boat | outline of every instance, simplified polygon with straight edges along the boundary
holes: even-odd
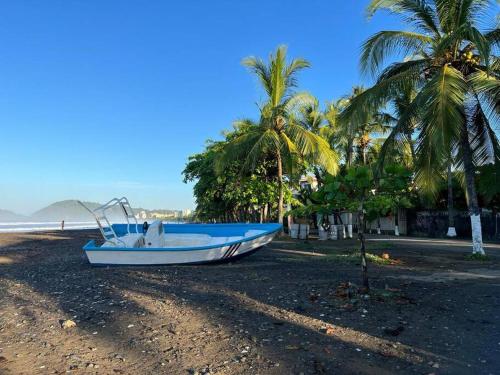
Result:
[[[96,221],[104,241],[100,246],[93,240],[89,241],[83,248],[89,262],[93,265],[99,266],[118,265],[157,265],[180,264],[194,264],[218,262],[229,262],[251,254],[270,242],[282,229],[282,225],[277,223],[221,224],[170,224],[157,220],[150,223],[139,224],[127,197],[113,199],[101,206],[92,210],[83,203],[79,202],[82,206],[92,214]],[[122,223],[111,224],[110,216],[119,212],[122,218]]]

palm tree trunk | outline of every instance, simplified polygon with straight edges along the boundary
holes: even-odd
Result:
[[[350,167],[352,163],[353,149],[353,142],[349,140],[348,142],[346,156],[346,165],[348,168]]]
[[[453,199],[452,168],[452,164],[451,159],[448,165],[448,177],[447,175],[448,181],[448,219],[449,225],[447,235],[449,237],[456,237],[456,230],[454,226],[454,214]]]
[[[277,158],[278,180],[279,197],[278,208],[278,222],[283,225],[283,198],[284,200],[283,194],[284,196],[283,187],[283,177],[282,162],[280,150],[277,150]]]
[[[407,131],[407,136],[409,144],[411,156],[412,158],[412,165],[414,166],[416,162],[417,158],[416,156],[414,144],[412,140],[412,137],[413,131],[409,131],[408,133]]]
[[[360,250],[361,259],[362,277],[362,284],[366,291],[370,290],[369,289],[368,271],[366,258],[365,231],[365,219],[364,212],[363,201],[362,199],[358,212],[358,237],[361,243]]]
[[[482,237],[480,213],[475,183],[475,168],[473,162],[473,155],[469,140],[467,125],[464,123],[461,130],[461,145],[463,160],[466,188],[467,201],[471,223],[473,248],[473,254],[479,254],[483,255],[485,254],[482,241]]]

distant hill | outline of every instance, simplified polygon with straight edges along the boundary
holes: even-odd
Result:
[[[0,209],[0,222],[20,222],[29,220],[29,217],[22,215],[17,214],[11,211],[7,210]]]
[[[67,222],[85,222],[94,221],[94,217],[79,204],[77,200],[66,200],[53,203],[37,211],[30,216],[19,215],[10,211],[0,209],[0,222],[14,222],[25,221],[48,222],[58,222],[64,220]],[[134,212],[140,220],[147,219],[151,219],[174,220],[182,215],[182,211],[162,209],[154,210],[150,210],[139,208],[133,208]],[[108,218],[113,222],[123,222],[124,218],[121,209],[117,206],[107,212]],[[93,202],[83,202],[88,208],[92,210],[102,205],[101,203]]]
[[[68,221],[92,221],[94,220],[93,216],[80,205],[77,200],[66,200],[52,203],[48,206],[37,211],[31,215],[32,219],[39,221],[59,221],[63,220]],[[94,209],[100,206],[100,203],[90,202],[84,202],[85,205],[91,209]]]

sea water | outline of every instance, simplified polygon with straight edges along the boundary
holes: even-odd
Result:
[[[39,222],[32,221],[28,222],[0,222],[0,233],[11,232],[25,232],[44,231],[61,230],[61,221],[53,222]],[[69,230],[96,229],[97,225],[95,221],[89,221],[73,222],[65,221],[64,226],[64,230]],[[172,222],[174,221],[163,221],[164,224],[183,224],[184,222],[180,221]],[[142,226],[142,222],[139,222],[139,226],[143,227]],[[153,220],[147,220],[150,222]]]
[[[42,231],[61,230],[61,222],[39,222],[31,221],[29,222],[0,222],[0,233],[5,232],[21,232]],[[90,221],[88,222],[64,222],[64,230],[91,229],[97,228],[96,221]]]

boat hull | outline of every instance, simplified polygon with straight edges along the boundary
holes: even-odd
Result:
[[[97,266],[116,265],[156,265],[179,264],[192,264],[231,261],[252,253],[270,242],[281,229],[281,224],[225,224],[199,225],[179,224],[177,225],[165,225],[165,233],[171,233],[174,229],[180,234],[192,233],[197,235],[220,236],[222,232],[228,234],[231,240],[235,234],[261,232],[250,236],[244,236],[240,239],[222,243],[203,246],[151,248],[142,248],[98,247],[92,240],[83,248],[90,263]],[[118,226],[117,231],[121,231]]]

